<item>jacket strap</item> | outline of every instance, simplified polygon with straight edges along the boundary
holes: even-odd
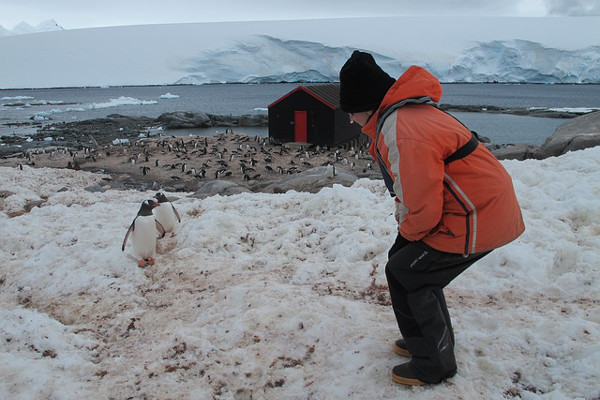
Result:
[[[479,142],[476,132],[472,132],[473,134],[470,140],[464,145],[459,148],[453,153],[444,160],[444,164],[446,165],[452,162],[465,157],[472,153],[478,146]]]

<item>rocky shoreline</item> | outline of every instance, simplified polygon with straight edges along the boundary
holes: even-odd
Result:
[[[40,122],[22,123],[7,123],[6,126],[25,126],[38,127],[37,133],[29,137],[19,136],[1,136],[0,141],[0,157],[5,157],[12,153],[25,152],[31,149],[44,147],[49,144],[76,148],[85,144],[91,137],[100,145],[107,145],[118,139],[124,139],[133,140],[144,135],[149,136],[152,130],[162,130],[164,135],[174,133],[179,129],[186,129],[220,127],[233,129],[243,127],[268,127],[268,115],[249,115],[233,116],[213,115],[200,112],[172,112],[163,114],[156,118],[142,116],[138,117],[113,114],[100,118],[80,121],[49,123],[44,124]],[[552,118],[569,119],[585,114],[577,111],[564,112],[545,109],[517,108],[505,108],[493,106],[448,105],[443,104],[439,107],[445,111],[485,113],[497,113]]]
[[[335,148],[325,148],[295,144],[274,144],[264,137],[249,137],[240,133],[244,126],[266,126],[266,116],[249,116],[227,117],[182,112],[163,114],[158,118],[132,117],[113,114],[105,118],[47,125],[30,138],[3,136],[0,148],[0,166],[19,167],[25,165],[40,167],[72,168],[107,174],[105,188],[114,188],[195,192],[201,197],[217,194],[232,194],[246,191],[275,193],[293,190],[313,192],[336,183],[350,186],[357,178],[380,178],[380,172],[366,148],[355,143]],[[500,159],[541,159],[600,144],[600,111],[573,118],[563,125],[540,147],[527,144],[500,146],[489,143],[484,144]],[[228,133],[210,137],[177,137],[169,135],[175,128],[224,127]],[[500,110],[487,110],[484,112],[500,112]]]

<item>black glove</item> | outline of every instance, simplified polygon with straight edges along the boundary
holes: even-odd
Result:
[[[392,257],[393,255],[411,242],[403,237],[402,237],[400,233],[398,233],[397,237],[394,244],[393,245],[390,249],[388,253],[388,259]]]

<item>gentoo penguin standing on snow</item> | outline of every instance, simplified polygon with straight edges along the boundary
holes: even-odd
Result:
[[[162,192],[159,192],[153,197],[159,202],[157,203],[161,206],[154,210],[156,220],[161,223],[165,230],[165,232],[169,232],[174,233],[177,226],[181,221],[180,216],[174,206]]]
[[[136,216],[132,222],[125,236],[122,246],[124,252],[126,243],[131,233],[132,238],[134,254],[138,259],[138,266],[143,268],[147,265],[153,265],[155,262],[154,258],[156,251],[157,233],[159,233],[161,238],[165,236],[165,228],[155,218],[152,212],[153,208],[159,207],[159,204],[152,200],[145,200],[142,204]]]

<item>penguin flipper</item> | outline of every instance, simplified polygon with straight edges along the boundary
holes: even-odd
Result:
[[[159,221],[155,220],[156,226],[157,229],[160,234],[160,238],[163,238],[165,236],[166,232],[163,226]]]
[[[134,231],[135,227],[135,219],[134,219],[127,231],[122,244],[122,251],[124,251],[126,243],[130,234]]]
[[[181,222],[181,220],[180,216],[178,212],[174,206],[175,205],[171,204],[173,211],[175,215],[176,216],[179,223]]]

